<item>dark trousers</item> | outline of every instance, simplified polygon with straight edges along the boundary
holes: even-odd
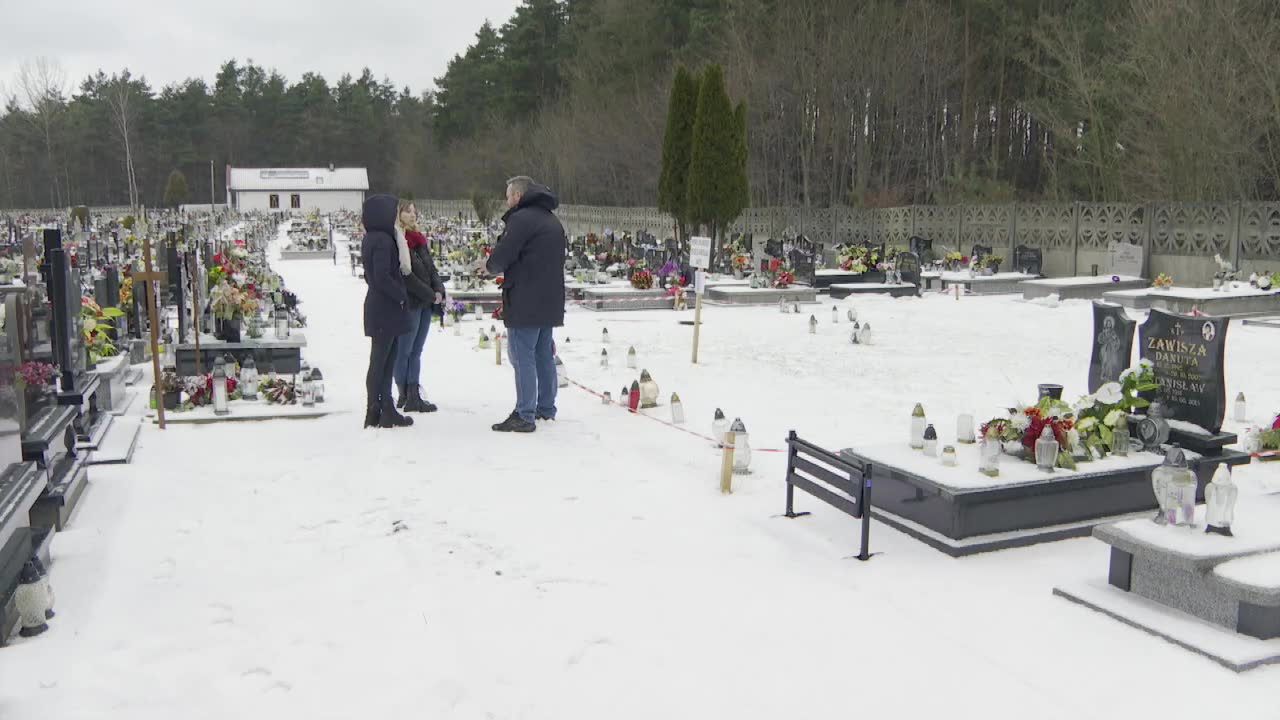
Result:
[[[380,409],[393,406],[393,400],[391,392],[398,336],[376,336],[371,338],[371,348],[369,365],[366,377],[366,389],[368,397],[368,407]]]

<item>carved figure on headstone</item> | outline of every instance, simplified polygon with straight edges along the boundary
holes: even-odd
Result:
[[[1100,378],[1103,383],[1108,382],[1119,381],[1121,373],[1125,370],[1126,360],[1123,356],[1124,348],[1124,342],[1115,326],[1115,318],[1106,316],[1103,320],[1103,329],[1097,334],[1096,343],[1099,347],[1100,371]]]

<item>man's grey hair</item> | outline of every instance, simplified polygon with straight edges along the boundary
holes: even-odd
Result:
[[[506,184],[508,188],[521,195],[525,194],[531,185],[535,182],[531,177],[522,175],[510,178]]]

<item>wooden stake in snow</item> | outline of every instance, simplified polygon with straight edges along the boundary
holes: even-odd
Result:
[[[495,333],[494,337],[495,359],[495,365],[502,366],[502,354],[503,336],[499,333]]]
[[[722,464],[720,478],[720,489],[723,494],[732,494],[732,482],[734,462],[734,448],[736,441],[736,433],[728,430],[723,437]]]

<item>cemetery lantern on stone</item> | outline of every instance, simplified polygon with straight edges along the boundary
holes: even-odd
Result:
[[[212,380],[212,396],[215,415],[221,416],[229,414],[228,404],[229,400],[226,369],[223,360],[219,357],[215,360],[211,376]]]
[[[923,450],[925,455],[929,457],[936,457],[938,450],[938,440],[937,433],[933,425],[929,424],[926,428],[923,435]]]
[[[1242,423],[1247,421],[1247,408],[1245,395],[1241,390],[1238,394],[1234,404],[1233,413],[1234,421]]]
[[[912,412],[910,427],[910,447],[913,449],[923,449],[924,445],[924,435],[927,421],[924,409],[921,403],[917,403]]]
[[[817,330],[818,322],[815,315],[811,315],[808,325],[809,325],[809,334],[816,334]]]
[[[289,311],[283,304],[278,304],[275,309],[274,322],[274,332],[276,340],[283,340],[288,338],[290,334]]]
[[[1152,486],[1162,512],[1155,519],[1156,524],[1167,525],[1191,526],[1194,521],[1197,482],[1195,473],[1189,468],[1183,449],[1176,447],[1172,447],[1167,450],[1163,463],[1152,471]]]
[[[1002,448],[999,439],[984,436],[979,447],[979,471],[983,474],[989,477],[999,477],[999,460]]]
[[[728,432],[733,433],[733,473],[739,475],[744,475],[750,473],[751,450],[749,442],[749,435],[741,418],[735,418]]]
[[[1043,429],[1039,438],[1035,444],[1035,460],[1038,468],[1043,471],[1053,472],[1057,462],[1060,445],[1055,436],[1052,426],[1046,425]]]
[[[672,393],[670,400],[670,406],[673,424],[679,425],[685,423],[685,416],[683,406],[678,394]]]
[[[606,369],[609,367],[609,363],[607,349],[602,349],[601,354],[600,363],[600,367]]]
[[[628,369],[636,369],[637,365],[637,355],[634,346],[631,346],[628,351],[627,356],[627,365]]]
[[[1206,533],[1232,536],[1231,526],[1233,521],[1235,505],[1238,498],[1238,487],[1233,483],[1230,469],[1225,463],[1219,465],[1205,490],[1206,510]]]
[[[963,444],[972,444],[976,441],[974,429],[974,418],[972,414],[962,413],[957,418],[957,441]]]
[[[241,365],[238,380],[242,398],[246,400],[256,400],[259,377],[258,371],[253,356],[249,354]]]

